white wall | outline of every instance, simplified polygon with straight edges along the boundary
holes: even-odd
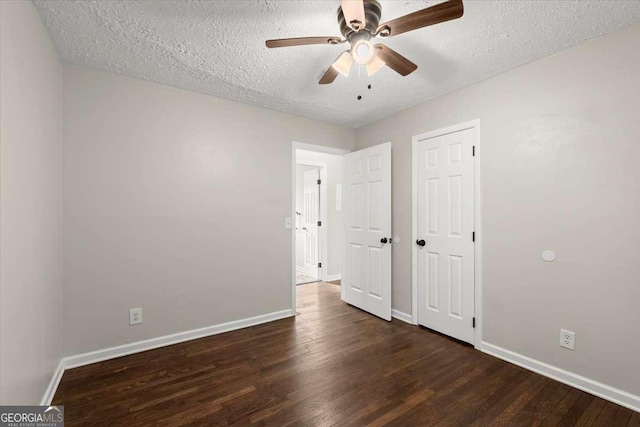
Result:
[[[45,28],[32,3],[27,1],[0,1],[0,369],[0,404],[39,404],[45,390],[62,355],[62,228],[61,129],[62,65]]]
[[[321,163],[327,165],[327,220],[328,248],[327,260],[322,262],[327,262],[327,274],[334,277],[340,275],[342,271],[342,212],[336,210],[336,186],[342,184],[343,156],[339,155],[302,150],[296,150],[296,161],[300,164],[311,163],[309,164]]]
[[[296,212],[303,213],[304,184],[304,173],[319,168],[315,166],[296,165]],[[304,268],[305,265],[304,260],[304,233],[301,229],[301,215],[296,215],[291,218],[296,228],[296,267],[300,268]]]
[[[291,141],[353,149],[355,130],[81,67],[65,65],[64,74],[65,296],[65,354],[70,355],[291,308],[291,231],[284,228],[284,217],[291,215]],[[128,327],[128,308],[143,307],[143,325]]]
[[[634,25],[402,112],[357,130],[357,148],[393,141],[393,233],[402,237],[393,254],[393,307],[410,314],[411,308],[411,136],[479,118],[482,136],[482,230],[484,258],[484,340],[491,343],[627,391],[640,396],[638,323],[640,319],[640,142],[640,48],[640,25]],[[576,352],[558,348],[560,327],[576,331]],[[544,263],[540,255],[545,248],[557,251],[556,263]]]

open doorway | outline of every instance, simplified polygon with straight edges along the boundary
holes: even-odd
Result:
[[[342,216],[342,190],[343,156],[349,151],[293,142],[292,187],[293,204],[292,208],[293,230],[293,249],[292,253],[293,275],[293,299],[295,308],[296,286],[319,282],[339,285],[342,274],[342,245],[343,241]]]
[[[325,167],[296,163],[296,210],[295,214],[296,262],[296,285],[304,284],[319,281],[322,264],[319,258],[320,246],[319,232],[321,227],[321,211],[320,188],[322,183],[321,176],[321,170]]]

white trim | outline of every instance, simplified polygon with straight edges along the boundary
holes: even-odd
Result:
[[[327,275],[325,280],[323,281],[329,282],[339,280],[341,280],[341,274],[337,274],[333,275]]]
[[[579,375],[531,358],[500,347],[486,342],[482,342],[479,348],[480,351],[527,369],[560,382],[584,391],[632,410],[640,413],[640,397],[627,392]]]
[[[475,254],[474,258],[475,264],[474,268],[475,296],[475,303],[474,312],[476,320],[475,327],[475,346],[480,346],[483,338],[482,334],[483,328],[483,307],[482,303],[483,299],[483,249],[482,214],[481,168],[482,160],[481,127],[480,120],[478,119],[473,122],[475,133],[475,192],[474,199],[475,205],[474,209],[475,233]]]
[[[412,316],[408,314],[392,308],[391,313],[392,317],[402,321],[410,324],[415,325],[415,323],[413,323]]]
[[[291,196],[291,217],[295,219],[296,205],[296,149],[338,155],[343,155],[350,152],[349,150],[310,144],[292,141],[291,154],[291,174],[290,178]],[[291,258],[292,262],[291,271],[291,311],[295,316],[296,310],[296,266],[295,262],[296,256],[295,227],[292,226],[291,233],[291,242],[292,246],[291,251]]]
[[[412,140],[412,237],[411,241],[412,249],[412,312],[411,316],[413,324],[418,324],[417,306],[418,300],[417,271],[417,248],[413,242],[417,240],[417,144],[423,140],[469,129],[475,129],[475,163],[474,172],[475,176],[474,213],[475,240],[474,253],[475,262],[474,275],[475,299],[474,303],[476,323],[474,338],[474,346],[479,349],[482,338],[482,248],[483,234],[481,228],[481,194],[481,142],[480,119],[470,121],[414,136]]]
[[[418,289],[417,280],[418,260],[416,246],[418,224],[417,223],[417,201],[418,197],[417,192],[418,170],[417,148],[418,140],[415,135],[412,139],[412,212],[412,227],[410,244],[412,248],[412,273],[411,277],[412,283],[412,310],[411,315],[413,324],[418,324]]]
[[[39,406],[49,406],[51,403],[66,368],[64,359],[62,359],[55,370],[41,401]]]
[[[81,354],[70,356],[63,359],[65,369],[69,369],[128,355],[196,339],[244,328],[261,324],[294,316],[294,313],[289,309],[267,314],[192,330],[177,333],[149,339]]]
[[[50,406],[65,370],[145,351],[218,334],[295,316],[295,313],[288,309],[267,314],[197,329],[177,333],[95,351],[66,357],[61,359],[44,394],[40,406]]]

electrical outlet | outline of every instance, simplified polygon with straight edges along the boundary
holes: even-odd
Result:
[[[575,333],[567,330],[561,329],[560,334],[560,346],[571,350],[575,350]]]
[[[142,322],[142,308],[134,308],[129,310],[129,326],[139,324],[143,323]]]

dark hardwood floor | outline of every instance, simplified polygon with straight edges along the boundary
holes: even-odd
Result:
[[[640,426],[640,414],[484,354],[438,334],[398,321],[386,322],[340,302],[340,287],[324,283],[297,286],[299,315],[294,319],[287,319],[65,371],[53,404],[65,405],[66,426],[206,425],[211,426],[241,425],[376,426],[530,426]]]

